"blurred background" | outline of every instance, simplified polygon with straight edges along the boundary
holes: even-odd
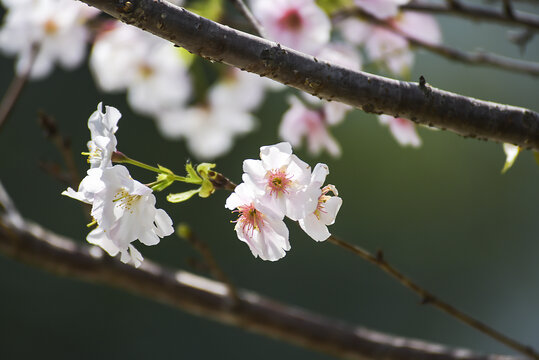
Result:
[[[302,148],[295,150],[299,157],[313,166],[318,162],[328,163],[331,172],[327,181],[337,186],[344,201],[332,233],[372,251],[383,250],[388,261],[441,298],[499,330],[539,349],[539,236],[538,167],[530,151],[524,151],[508,174],[499,174],[505,160],[501,144],[467,139],[448,132],[418,129],[424,145],[419,149],[401,148],[374,116],[355,110],[332,132],[342,145],[343,155],[337,159],[324,155],[314,158]],[[161,358],[308,359],[329,359],[327,356],[221,324],[105,286],[59,277],[0,256],[0,359],[32,359]],[[207,242],[221,266],[236,285],[306,309],[380,331],[486,352],[512,354],[511,350],[430,307],[420,305],[418,298],[372,265],[328,243],[315,243],[292,222],[288,222],[292,247],[285,258],[273,263],[254,258],[246,246],[237,239],[231,221],[236,217],[223,207],[228,193],[218,192],[208,199],[193,198],[184,204],[170,204],[165,201],[167,191],[157,194],[158,204],[169,213],[175,224],[186,221],[201,239]],[[86,64],[71,72],[57,69],[46,80],[30,82],[0,134],[0,177],[23,216],[84,244],[88,223],[79,203],[59,194],[67,187],[46,173],[38,165],[44,161],[63,162],[58,152],[37,124],[37,112],[41,110],[55,118],[62,133],[70,137],[80,173],[87,171],[86,157],[76,155],[85,150],[89,135],[86,121],[101,100],[123,112],[117,135],[121,151],[138,160],[151,164],[159,163],[181,173],[186,160],[192,158],[183,141],[163,140],[152,120],[133,113],[125,102],[125,94],[104,94],[97,89]],[[431,85],[468,96],[539,110],[539,81],[534,77],[480,67],[465,66],[418,50],[411,80],[423,75]],[[507,27],[439,16],[444,43],[469,51],[479,47],[510,56],[539,62],[539,38],[533,39],[522,56],[519,48],[507,40]],[[216,160],[218,170],[239,183],[244,158],[257,158],[259,146],[278,143],[277,128],[282,114],[287,108],[288,91],[270,94],[255,114],[259,121],[255,132],[237,139],[232,151]],[[194,271],[190,259],[199,256],[187,243],[173,234],[154,247],[138,246],[144,257],[167,266]],[[13,76],[13,58],[0,57],[0,88],[4,93]],[[130,167],[133,177],[144,183],[153,181],[153,174]],[[188,189],[179,183],[171,191]]]

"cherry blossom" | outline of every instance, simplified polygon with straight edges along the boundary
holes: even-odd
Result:
[[[186,138],[188,149],[192,153],[199,159],[204,160],[213,159],[224,154],[232,148],[234,137],[251,131],[255,125],[254,117],[246,111],[231,106],[219,108],[210,104],[211,105],[196,106],[185,109],[178,109],[162,113],[157,119],[158,126],[163,136],[171,139]]]
[[[317,241],[324,241],[331,235],[327,228],[328,225],[332,225],[342,204],[342,199],[336,195],[338,195],[337,189],[332,185],[327,185],[322,188],[322,192],[317,201],[317,205],[315,210],[304,218],[299,220],[300,227],[312,238]],[[317,164],[312,174],[310,186],[320,188],[324,182],[326,177],[329,172],[327,165],[323,164]],[[328,192],[332,192],[335,196],[329,196]]]
[[[99,11],[84,4],[70,0],[40,0],[8,1],[4,0],[3,2],[8,11],[5,17],[3,26],[0,32],[0,50],[8,54],[17,56],[16,71],[20,74],[31,68],[30,77],[34,79],[39,79],[45,77],[52,71],[54,64],[58,63],[66,69],[72,69],[79,65],[84,59],[89,32],[85,26],[85,22],[90,18],[96,15]],[[34,49],[38,50],[32,65]]]
[[[105,169],[97,168],[88,170],[88,174],[79,186],[79,191],[75,192],[70,188],[61,194],[92,204],[91,214],[98,226],[89,235],[88,241],[101,247],[112,255],[121,252],[121,262],[133,262],[137,267],[143,258],[131,243],[137,240],[148,246],[159,244],[160,239],[173,233],[172,221],[164,210],[155,208],[155,198],[150,188],[131,178],[127,168],[121,165],[116,165]]]
[[[111,156],[114,151],[116,151],[117,140],[115,134],[118,128],[117,124],[122,115],[115,107],[105,106],[105,113],[102,112],[102,103],[99,103],[97,109],[90,117],[88,121],[88,126],[91,133],[91,139],[87,144],[89,150],[88,157],[88,161],[93,169],[95,167],[103,168],[112,166]]]
[[[260,147],[260,160],[247,159],[243,163],[243,181],[253,187],[260,197],[260,201],[273,211],[281,216],[287,216],[293,220],[297,220],[314,211],[316,207],[316,200],[320,196],[321,190],[309,186],[311,174],[311,167],[292,153],[292,147],[287,141],[274,145]]]
[[[309,151],[314,155],[318,155],[322,149],[326,149],[332,156],[339,156],[341,152],[338,144],[328,130],[326,121],[325,108],[315,110],[307,108],[297,97],[291,96],[289,102],[291,106],[285,113],[279,128],[279,137],[288,142],[295,147],[300,145],[303,137],[306,138]]]
[[[283,217],[276,213],[266,206],[259,200],[253,187],[247,183],[242,183],[235,188],[234,193],[229,196],[226,201],[225,207],[238,213],[239,216],[235,226],[235,230],[239,239],[247,244],[253,255],[264,260],[274,261],[278,260],[286,255],[286,251],[290,250],[289,235],[288,229],[282,219]]]
[[[417,147],[421,146],[421,140],[418,135],[416,129],[416,125],[411,121],[407,119],[401,118],[396,118],[392,116],[386,115],[379,115],[379,120],[381,124],[389,126],[390,131],[395,139],[400,145],[405,146]]]
[[[185,64],[180,55],[179,51],[170,43],[154,35],[134,27],[117,22],[111,22],[97,38],[90,56],[90,66],[93,74],[100,88],[110,92],[127,90],[128,101],[132,108],[142,114],[154,116],[166,110],[182,107],[190,95],[191,87]]]
[[[266,32],[268,38],[291,48],[314,55],[325,45],[327,44],[330,38],[331,24],[329,19],[322,9],[317,6],[314,0],[275,0],[271,1],[263,0],[251,0],[251,6],[254,16],[260,21]]]
[[[414,55],[410,49],[408,41],[401,34],[432,44],[438,44],[441,40],[441,34],[437,23],[433,17],[428,15],[410,11],[404,12],[393,18],[387,19],[387,26],[375,25],[356,19],[346,19],[339,24],[339,28],[344,38],[352,44],[363,45],[370,60],[376,62],[394,74],[401,75],[405,75],[409,72],[414,60]]]

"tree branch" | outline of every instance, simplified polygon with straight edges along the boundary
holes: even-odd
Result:
[[[430,1],[420,0],[415,0],[400,7],[403,10],[410,10],[414,11],[459,16],[475,20],[499,22],[510,25],[524,26],[531,29],[539,30],[539,16],[529,13],[512,10],[512,16],[505,10],[506,6],[507,0],[503,0],[504,9],[496,9],[491,7],[460,2],[456,2],[454,6],[447,3],[435,3]]]
[[[407,118],[418,123],[449,130],[467,137],[475,137],[514,144],[526,148],[539,149],[539,114],[527,109],[483,101],[434,88],[425,83],[403,82],[363,72],[357,72],[324,62],[302,53],[216,23],[167,2],[155,0],[82,0],[88,4],[94,6],[123,21],[148,31],[205,58],[225,63],[272,79],[328,100],[338,101],[364,110],[371,113],[383,113]]]
[[[384,334],[325,317],[263,297],[250,291],[239,290],[237,301],[232,300],[225,284],[192,274],[186,271],[166,269],[147,260],[137,269],[108,256],[97,247],[83,246],[49,231],[36,224],[24,220],[12,221],[10,216],[0,214],[0,252],[19,261],[35,266],[56,274],[112,286],[221,322],[304,347],[348,359],[373,360],[517,360],[513,357],[494,355],[478,355],[463,349],[451,349],[441,345]],[[0,195],[3,189],[0,183]]]
[[[386,261],[381,250],[375,256],[358,246],[346,242],[332,235],[327,241],[355,254],[379,268],[398,281],[404,286],[418,295],[421,299],[422,304],[428,304],[444,312],[486,335],[534,359],[539,359],[539,355],[532,347],[522,344],[461,311],[427,291],[402,273]]]

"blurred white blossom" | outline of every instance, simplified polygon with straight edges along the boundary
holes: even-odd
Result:
[[[416,129],[416,125],[411,121],[407,119],[401,118],[396,118],[392,116],[386,115],[379,115],[378,117],[381,124],[389,126],[390,131],[395,139],[400,145],[405,146],[417,147],[421,146],[421,140],[418,135]]]
[[[0,50],[8,55],[17,55],[16,70],[20,75],[31,67],[30,78],[35,79],[40,79],[51,73],[56,62],[66,69],[72,69],[79,65],[85,57],[87,43],[90,34],[84,23],[90,18],[96,15],[99,11],[80,2],[69,0],[2,0],[2,4],[7,8],[7,13],[4,19],[4,23],[0,31]],[[36,50],[35,59],[32,64],[33,54]]]
[[[130,106],[139,113],[152,116],[156,116],[163,111],[183,107],[191,92],[191,86],[185,63],[182,59],[178,50],[169,42],[149,33],[132,26],[115,21],[108,24],[105,30],[97,37],[90,56],[90,66],[95,79],[101,89],[108,92],[121,91],[127,90],[127,96]]]
[[[354,0],[354,3],[359,7],[374,16],[380,19],[384,19],[390,17],[396,16],[399,10],[399,6],[403,5],[409,2],[409,0]]]

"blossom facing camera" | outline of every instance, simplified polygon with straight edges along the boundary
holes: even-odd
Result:
[[[311,167],[296,156],[292,154],[292,147],[287,141],[275,145],[260,147],[260,160],[249,159],[244,161],[243,166],[244,174],[242,178],[244,182],[251,185],[255,190],[264,204],[282,217],[286,216],[295,221],[315,210],[315,206],[310,199],[317,199],[321,190],[306,186],[310,183]]]
[[[236,187],[233,194],[228,197],[226,201],[225,207],[238,213],[238,218],[236,221],[235,230],[239,239],[247,244],[253,255],[264,260],[275,261],[280,259],[286,255],[286,251],[290,250],[290,246],[288,238],[289,234],[288,229],[280,216],[262,204],[256,195],[255,189],[246,183],[242,183]]]

